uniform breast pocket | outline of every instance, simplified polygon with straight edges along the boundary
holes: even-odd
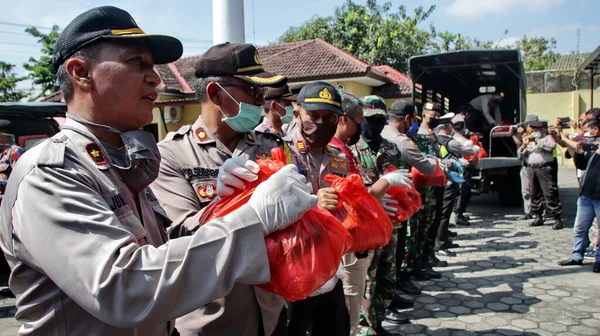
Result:
[[[204,205],[206,205],[212,201],[217,195],[216,179],[212,179],[208,180],[201,180],[193,181],[192,184],[193,189],[194,189],[199,200]]]

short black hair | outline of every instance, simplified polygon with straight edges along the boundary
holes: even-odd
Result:
[[[600,119],[600,109],[598,108],[592,108],[586,112],[586,116],[587,115],[589,119]]]

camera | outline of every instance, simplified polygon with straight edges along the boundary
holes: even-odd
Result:
[[[569,123],[570,123],[571,120],[570,117],[562,117],[557,119],[559,119],[559,122],[557,126],[558,126],[563,129],[569,129],[570,127]]]
[[[591,143],[584,143],[586,144],[582,144],[582,149],[587,152],[596,151],[598,149],[598,145]]]

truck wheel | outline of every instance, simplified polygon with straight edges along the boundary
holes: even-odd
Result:
[[[508,175],[502,176],[498,176],[496,180],[496,189],[498,193],[500,205],[504,207],[523,207],[523,200],[521,190],[520,167],[510,167],[509,170]]]

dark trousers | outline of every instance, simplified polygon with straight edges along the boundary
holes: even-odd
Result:
[[[288,336],[287,327],[287,309],[288,308],[284,307],[281,312],[279,317],[278,322],[271,336]]]
[[[442,244],[450,243],[449,237],[448,235],[450,219],[457,197],[459,190],[459,185],[455,183],[451,183],[444,188],[443,193],[443,203],[441,207],[441,222],[439,228],[437,232],[437,238],[435,244],[436,250],[439,250]]]
[[[453,211],[458,215],[463,215],[466,210],[471,197],[472,189],[471,178],[474,172],[470,169],[465,169],[463,176],[466,182],[460,184],[458,192],[459,196],[456,200]]]
[[[561,215],[562,209],[558,193],[558,186],[554,179],[554,176],[556,168],[552,165],[542,166],[544,167],[533,168],[533,177],[531,182],[532,206],[532,213],[538,216],[542,216],[544,208],[544,203],[549,211],[555,218]],[[537,196],[541,193],[543,197]]]
[[[425,248],[426,254],[431,253],[431,249],[433,249],[436,245],[436,241],[443,217],[443,209],[445,189],[447,187],[435,187],[434,190],[435,204],[434,219],[432,224],[429,228],[427,242]],[[425,260],[425,256],[423,259]]]
[[[288,336],[306,336],[307,331],[310,331],[311,336],[349,336],[350,332],[350,322],[348,310],[345,304],[345,300],[342,281],[339,279],[333,291],[314,297],[309,297],[303,300],[292,302],[288,302]]]
[[[408,262],[408,256],[406,248],[407,230],[408,226],[408,222],[403,222],[400,228],[397,229],[397,237],[396,260],[396,267],[397,281],[403,277],[406,276],[406,266]]]

